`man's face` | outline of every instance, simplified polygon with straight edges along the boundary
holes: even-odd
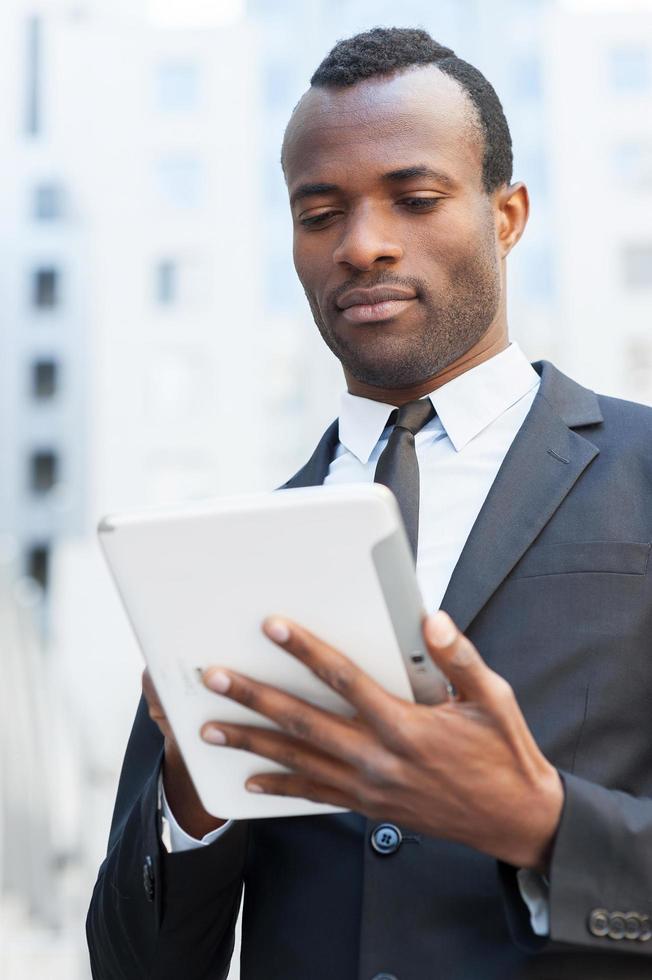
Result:
[[[312,88],[304,97],[288,127],[283,156],[293,218],[295,266],[322,337],[350,376],[364,383],[386,388],[405,388],[435,376],[473,347],[488,330],[500,306],[502,284],[493,199],[482,186],[483,142],[468,99],[456,82],[429,66],[386,79],[374,79],[341,89]]]

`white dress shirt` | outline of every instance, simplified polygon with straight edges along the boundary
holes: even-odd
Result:
[[[510,347],[432,392],[429,396],[437,415],[415,435],[415,443],[420,475],[420,498],[417,576],[427,611],[438,610],[456,564],[501,465],[534,400],[541,380],[515,342]],[[339,421],[339,442],[324,484],[372,482],[376,465],[389,437],[388,417],[395,406],[345,393],[341,397]],[[520,890],[530,910],[534,932],[543,936],[548,932],[547,884],[537,874],[524,870],[517,873]],[[161,788],[163,838],[169,850],[180,851],[211,843],[229,828],[229,822],[198,841],[186,834],[174,819]]]

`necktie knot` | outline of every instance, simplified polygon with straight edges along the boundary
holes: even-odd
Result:
[[[405,429],[415,435],[436,415],[435,410],[429,397],[410,402],[393,411],[389,418],[389,424],[393,424],[395,428],[400,428]]]

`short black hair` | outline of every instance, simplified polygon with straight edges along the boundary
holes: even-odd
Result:
[[[338,42],[315,71],[310,81],[311,86],[335,88],[349,86],[366,79],[392,75],[416,66],[435,65],[439,70],[453,78],[464,90],[478,114],[484,142],[482,181],[487,194],[511,181],[513,164],[512,143],[509,127],[500,101],[493,87],[478,69],[455,55],[453,50],[438,43],[425,30],[406,28],[382,28],[378,27]]]

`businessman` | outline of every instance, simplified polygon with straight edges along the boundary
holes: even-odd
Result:
[[[378,480],[397,493],[430,617],[424,622],[424,642],[453,685],[450,700],[434,708],[404,703],[357,670],[345,656],[274,610],[264,624],[272,656],[297,658],[350,702],[356,717],[348,722],[219,665],[220,637],[204,683],[216,693],[215,718],[200,734],[215,747],[216,775],[223,744],[284,763],[287,773],[252,777],[248,789],[338,804],[351,812],[329,816],[232,822],[202,809],[148,675],[124,763],[107,854],[92,898],[87,927],[94,978],[223,978],[228,970],[244,883],[242,980],[548,980],[650,977],[652,973],[652,580],[652,411],[593,394],[545,363],[531,366],[507,335],[506,259],[527,225],[528,195],[523,183],[513,183],[510,133],[497,95],[479,72],[419,30],[377,29],[339,43],[319,66],[288,124],[281,154],[294,226],[294,261],[317,327],[342,366],[346,382],[340,414],[288,487]],[[277,730],[223,724],[219,716],[224,697],[245,703],[278,725]]]

